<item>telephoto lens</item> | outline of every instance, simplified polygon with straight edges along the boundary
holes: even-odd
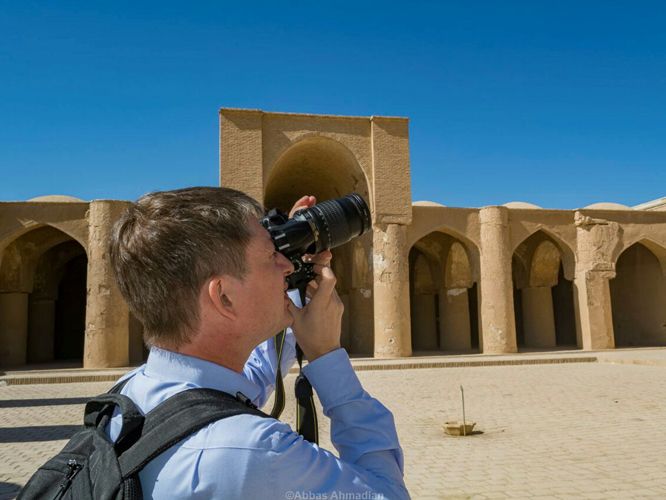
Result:
[[[291,260],[295,268],[294,273],[288,277],[289,288],[302,288],[310,281],[312,272],[311,266],[304,266],[301,259],[304,254],[314,254],[340,246],[368,231],[371,227],[370,211],[364,199],[355,192],[341,198],[325,201],[308,208],[300,210],[290,219],[283,213],[277,210],[272,210],[260,222],[268,230],[277,250]]]

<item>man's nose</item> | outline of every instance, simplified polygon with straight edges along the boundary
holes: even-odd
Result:
[[[279,253],[280,256],[283,261],[283,263],[285,266],[285,275],[293,274],[294,270],[294,266],[292,262],[288,259],[281,253]]]

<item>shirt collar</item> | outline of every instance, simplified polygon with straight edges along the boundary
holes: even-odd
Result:
[[[259,396],[260,388],[249,380],[243,375],[215,363],[198,358],[155,347],[151,347],[144,373],[148,376],[166,381],[187,383],[197,387],[216,389],[234,395],[239,391],[251,400],[255,400]]]

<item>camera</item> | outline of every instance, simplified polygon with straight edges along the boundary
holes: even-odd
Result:
[[[299,289],[303,293],[307,285],[315,276],[313,265],[302,261],[302,255],[313,254],[340,246],[363,234],[371,228],[371,220],[370,211],[364,199],[354,192],[341,198],[325,201],[308,208],[297,211],[292,218],[277,209],[272,209],[260,222],[269,232],[276,249],[294,264],[294,272],[287,277],[288,289]]]

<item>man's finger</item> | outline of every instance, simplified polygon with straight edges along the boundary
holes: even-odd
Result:
[[[316,292],[318,288],[318,287],[315,282],[311,281],[308,285],[306,289],[306,296],[311,299]]]
[[[316,198],[310,195],[306,195],[297,200],[293,206],[289,214],[290,218],[299,210],[313,206],[316,202]]]
[[[313,269],[315,273],[315,274],[320,275],[323,271],[325,269],[330,269],[330,266],[323,264],[316,263],[314,264],[313,265]]]
[[[324,265],[329,265],[332,259],[332,254],[330,250],[325,250],[315,255],[309,255],[305,257],[308,258],[310,263]]]
[[[313,303],[319,297],[326,297],[326,300],[328,300],[335,289],[336,279],[335,275],[332,270],[328,267],[319,266],[321,267],[321,278],[318,282],[318,288],[316,293],[313,297]]]

